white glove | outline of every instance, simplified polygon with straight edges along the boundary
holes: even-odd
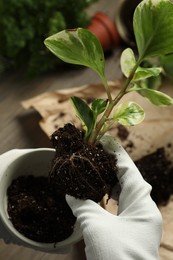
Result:
[[[85,249],[87,258],[87,260],[154,260],[159,259],[159,248],[162,231],[162,220],[161,215],[156,205],[150,197],[151,187],[148,183],[145,182],[137,168],[131,159],[122,147],[118,144],[109,136],[102,138],[103,148],[110,153],[115,153],[117,157],[119,170],[118,177],[120,183],[121,189],[119,200],[118,214],[117,216],[110,213],[105,210],[96,203],[90,200],[79,200],[67,195],[66,198],[68,203],[81,226],[86,247]]]

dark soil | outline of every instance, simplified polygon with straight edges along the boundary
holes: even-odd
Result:
[[[173,167],[171,161],[168,160],[163,147],[161,147],[154,152],[150,154],[145,156],[139,160],[135,161],[135,163],[141,173],[146,181],[151,184],[152,188],[151,196],[158,206],[159,205],[166,205],[168,202],[170,197],[173,193]]]
[[[127,128],[122,125],[119,124],[117,127],[118,133],[117,131],[117,135],[121,140],[122,141],[123,141],[127,139],[129,135],[129,130],[128,132]]]
[[[41,242],[46,243],[53,243],[61,241],[70,236],[73,231],[74,224],[76,220],[65,200],[65,197],[59,194],[55,194],[52,190],[50,186],[46,177],[21,176],[14,180],[8,189],[8,212],[11,220],[15,228],[21,233],[32,240]]]
[[[151,198],[155,201],[158,206],[161,205],[166,205],[169,201],[170,197],[173,193],[173,163],[169,160],[164,147],[160,147],[160,148],[136,161],[135,162],[136,165],[144,178],[152,187]],[[135,149],[134,143],[130,140],[128,139],[129,133],[128,129],[123,126],[119,125],[118,124],[117,130],[118,130],[117,134],[119,138],[123,141],[128,140],[128,142],[125,147],[129,152],[131,149]],[[170,143],[166,146],[170,149],[172,149],[172,145]]]

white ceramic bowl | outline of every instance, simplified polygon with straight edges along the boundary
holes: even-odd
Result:
[[[82,235],[78,223],[75,224],[74,232],[71,236],[64,240],[55,244],[53,243],[44,243],[36,242],[26,237],[17,231],[14,227],[12,223],[9,219],[7,208],[7,189],[11,183],[13,179],[17,178],[18,176],[25,175],[43,176],[47,176],[50,169],[52,159],[55,153],[54,149],[44,148],[38,149],[30,149],[16,150],[12,150],[5,154],[0,156],[0,164],[1,162],[0,169],[0,217],[2,222],[11,234],[20,244],[40,250],[48,252],[56,251],[60,251],[77,242],[82,239]]]

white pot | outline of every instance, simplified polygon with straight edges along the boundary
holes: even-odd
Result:
[[[55,244],[53,243],[44,243],[36,242],[26,237],[17,231],[14,227],[12,223],[9,219],[7,208],[7,189],[11,183],[13,179],[17,178],[18,176],[25,175],[43,176],[47,176],[50,169],[52,159],[55,153],[54,149],[44,148],[38,149],[21,149],[23,150],[18,149],[12,150],[0,156],[0,219],[4,225],[6,229],[10,232],[12,236],[12,240],[16,241],[20,244],[40,250],[48,252],[58,251],[62,251],[66,250],[69,246],[77,242],[82,239],[82,235],[78,223],[75,224],[74,232],[71,236],[64,240]]]

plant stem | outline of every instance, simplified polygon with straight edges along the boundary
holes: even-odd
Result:
[[[142,60],[143,59],[139,59],[131,72],[129,76],[125,82],[122,88],[116,97],[112,100],[112,97],[111,99],[108,106],[105,111],[99,122],[97,123],[95,128],[88,141],[90,144],[94,144],[97,143],[97,138],[105,122],[109,117],[113,109],[120,100],[126,93],[126,91],[134,76],[135,72]]]

